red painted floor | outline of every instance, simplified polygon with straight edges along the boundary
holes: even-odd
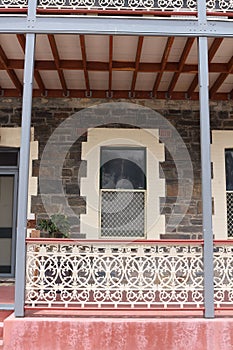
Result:
[[[4,284],[0,284],[0,305],[3,304],[14,304],[14,296],[15,288],[13,284],[9,285],[5,285],[5,282]]]

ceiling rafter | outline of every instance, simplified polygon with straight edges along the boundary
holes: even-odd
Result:
[[[21,83],[14,70],[10,68],[9,69],[8,63],[8,59],[1,45],[0,46],[0,61],[2,64],[2,65],[6,71],[14,85],[19,93],[21,94],[23,88]]]
[[[113,37],[111,34],[109,37],[109,68],[108,66],[109,71],[109,75],[108,90],[109,96],[111,95],[112,85],[112,79],[113,57]]]
[[[168,88],[168,92],[170,95],[173,91],[177,83],[184,66],[187,58],[189,54],[193,44],[195,40],[195,38],[188,38],[187,40],[184,48],[179,61],[178,71],[174,73],[174,75],[172,79]]]
[[[100,97],[127,98],[130,96],[137,98],[150,98],[156,95],[156,98],[168,98],[169,96],[175,99],[191,98],[191,100],[199,98],[196,89],[198,82],[198,66],[197,62],[189,64],[187,58],[192,46],[191,40],[196,40],[193,38],[187,39],[179,62],[171,62],[171,51],[175,37],[167,38],[164,51],[160,53],[162,57],[161,61],[156,63],[148,62],[143,62],[141,56],[143,48],[143,36],[137,37],[138,42],[135,57],[135,61],[118,61],[113,59],[114,55],[114,36],[108,36],[108,45],[102,49],[108,50],[108,61],[103,62],[87,60],[87,55],[89,47],[85,35],[79,35],[80,45],[82,55],[79,60],[71,59],[61,59],[59,55],[58,47],[56,43],[56,35],[48,34],[47,51],[49,44],[53,55],[50,60],[35,60],[35,67],[34,76],[38,86],[33,91],[33,96],[37,96],[46,95],[52,97],[61,97],[68,94],[72,97]],[[210,89],[210,99],[216,100],[233,98],[233,87],[229,85],[227,92],[220,92],[220,88],[229,75],[233,75],[233,57],[227,62],[223,62],[224,52],[220,52],[221,45],[224,38],[215,38],[212,43],[208,52],[209,72],[218,74],[217,78]],[[17,71],[24,69],[24,58],[8,58],[4,47],[0,47],[0,74],[4,71],[8,74],[8,81],[12,81],[14,85],[12,89],[5,88],[7,85],[0,86],[0,92],[6,96],[19,96],[19,91],[22,95],[23,84],[17,75]],[[85,84],[84,89],[69,89],[68,80],[65,79],[65,70],[84,72]],[[128,72],[132,72],[132,78],[131,85],[128,90],[116,90],[114,83],[113,71]],[[95,90],[90,90],[91,82],[91,72],[106,72],[108,76],[107,89]],[[142,91],[137,83],[138,73],[151,73],[150,77],[156,74],[154,83],[153,92],[148,90]],[[51,89],[46,89],[48,78],[41,79],[42,71],[53,71],[59,74],[60,84]],[[181,74],[192,74],[194,78],[189,88],[178,91],[177,82]],[[168,92],[159,90],[164,72],[172,73]],[[24,53],[25,52],[26,40],[25,35],[21,34],[16,34],[19,43]],[[218,50],[220,58],[213,60]],[[101,74],[100,79],[104,79],[104,74]],[[159,53],[159,47],[157,47],[157,52]]]
[[[34,77],[40,90],[42,95],[45,95],[46,93],[46,89],[40,74],[37,70],[34,70]],[[24,53],[25,53],[26,44],[26,40],[24,34],[16,34],[18,41],[19,42]],[[23,66],[24,64],[24,60],[22,60],[23,62]]]
[[[223,38],[215,38],[208,52],[208,59],[209,65],[213,59],[223,40]],[[187,92],[187,95],[190,96],[193,94],[198,84],[198,74],[196,74]],[[210,67],[209,66],[209,71],[210,71]]]
[[[133,94],[135,89],[137,77],[138,72],[139,68],[140,61],[142,49],[144,37],[143,36],[139,36],[135,60],[135,69],[133,75],[131,86],[131,94]]]
[[[160,70],[158,74],[157,75],[152,91],[152,96],[154,97],[156,94],[160,83],[162,78],[162,76],[165,70],[170,52],[175,38],[173,37],[169,37],[167,40],[166,46],[164,51],[160,67]]]
[[[48,38],[53,56],[56,67],[57,73],[58,71],[59,78],[64,95],[67,96],[68,92],[67,86],[63,72],[60,66],[60,59],[56,42],[55,38],[53,34],[48,34]]]
[[[88,72],[87,65],[86,49],[85,40],[85,36],[83,35],[79,35],[80,40],[80,44],[81,48],[83,68],[85,81],[87,94],[90,95],[90,85]]]
[[[19,44],[20,42],[21,48],[22,48],[24,53],[25,53],[26,45],[26,40],[24,34],[16,34],[16,36],[18,40]]]
[[[227,65],[228,67],[228,72],[226,73],[221,73],[217,79],[214,83],[210,90],[209,95],[210,93],[210,98],[214,98],[213,97],[230,73],[231,74],[233,71],[233,55]]]

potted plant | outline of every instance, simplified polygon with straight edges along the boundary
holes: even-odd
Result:
[[[52,214],[50,218],[46,219],[39,219],[38,223],[37,224],[37,229],[41,231],[41,233],[44,237],[65,238],[69,237],[70,225],[68,220],[66,216],[63,214],[57,213],[59,214]]]

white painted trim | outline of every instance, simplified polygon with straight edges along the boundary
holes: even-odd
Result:
[[[126,146],[145,147],[147,154],[147,178],[146,227],[146,231],[145,235],[147,239],[159,239],[160,235],[165,233],[165,216],[160,214],[160,203],[159,198],[165,196],[165,180],[159,178],[159,162],[164,161],[164,145],[159,142],[159,131],[156,129],[130,129],[94,128],[88,130],[87,142],[82,143],[82,159],[87,161],[87,177],[81,179],[80,191],[82,196],[86,197],[86,214],[81,214],[80,227],[81,233],[85,233],[87,239],[98,239],[100,235],[99,212],[100,214],[99,201],[99,180],[100,158],[100,146]]]
[[[31,128],[31,134],[30,151],[30,155],[29,178],[29,182],[28,205],[28,213],[27,215],[28,219],[34,219],[35,215],[35,214],[31,213],[31,196],[33,195],[37,195],[38,191],[38,184],[37,177],[33,177],[32,174],[32,161],[38,159],[38,141],[34,141],[34,128]],[[21,127],[13,128],[7,128],[3,127],[5,128],[0,128],[0,146],[9,147],[15,147],[20,148],[21,142]]]
[[[225,162],[225,148],[233,148],[233,131],[229,130],[213,130],[212,135],[211,156],[213,164],[212,194],[214,199],[214,204],[213,227],[213,232],[215,239],[228,239],[227,228],[227,215],[226,192],[226,185]]]

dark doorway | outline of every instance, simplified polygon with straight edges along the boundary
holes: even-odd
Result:
[[[0,148],[0,277],[14,277],[15,271],[15,256],[16,234],[16,223],[17,201],[18,179],[18,172],[19,150],[14,148]]]

